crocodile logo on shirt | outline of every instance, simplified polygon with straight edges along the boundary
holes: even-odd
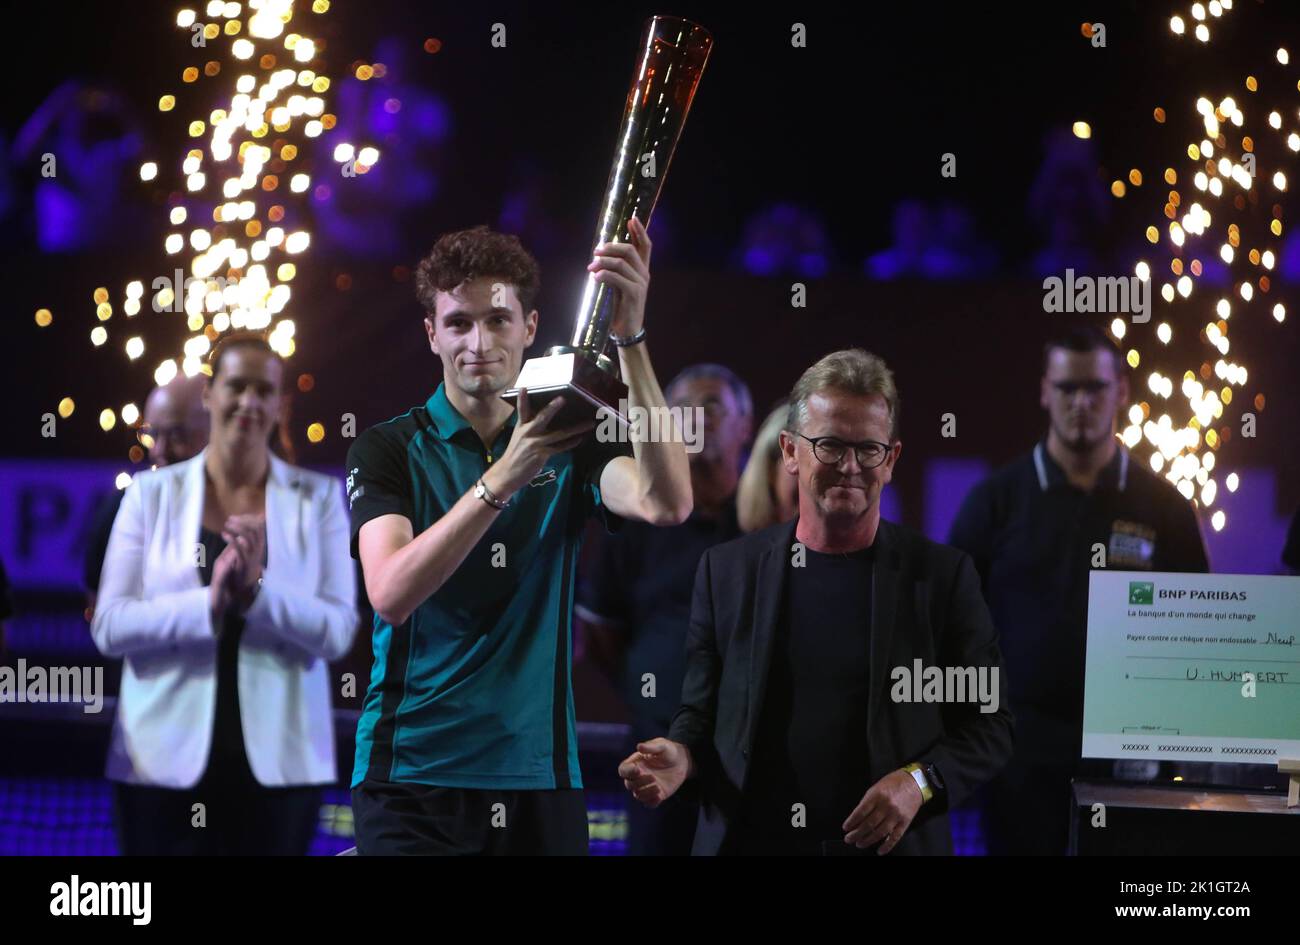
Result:
[[[555,468],[549,468],[544,470],[532,479],[529,484],[531,486],[542,486],[556,481],[557,475]]]

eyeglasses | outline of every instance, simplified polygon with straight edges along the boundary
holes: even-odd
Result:
[[[828,465],[838,465],[842,460],[848,448],[853,447],[858,464],[863,468],[874,468],[882,464],[891,450],[888,444],[870,440],[849,444],[833,436],[808,437],[800,433],[798,436],[810,442],[814,456],[822,463]]]
[[[697,402],[684,398],[674,398],[667,403],[671,407],[680,408],[684,410],[698,408],[702,410],[705,415],[712,417],[724,417],[730,413],[725,403],[715,397],[710,397],[701,402]]]

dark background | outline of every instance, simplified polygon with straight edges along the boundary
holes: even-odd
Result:
[[[642,21],[652,12],[680,12],[710,27],[717,41],[655,217],[656,251],[647,325],[661,381],[694,360],[723,360],[750,380],[760,409],[785,392],[801,370],[824,352],[852,343],[877,350],[897,369],[905,404],[904,494],[910,457],[951,452],[1003,461],[1026,447],[1042,426],[1036,403],[1037,351],[1045,332],[1070,316],[1045,316],[1033,258],[1044,236],[1025,209],[1048,135],[1080,118],[1092,123],[1101,183],[1141,167],[1148,184],[1112,206],[1094,239],[1112,272],[1130,273],[1146,223],[1161,222],[1159,169],[1183,156],[1174,114],[1188,115],[1196,93],[1244,98],[1243,73],[1290,75],[1271,60],[1277,37],[1293,25],[1291,6],[1243,1],[1218,21],[1209,46],[1169,34],[1170,4],[1033,4],[988,8],[938,4],[803,6],[784,11],[701,3],[679,7],[494,4],[467,8],[388,0],[351,4],[338,0],[324,17],[304,16],[326,40],[324,75],[375,56],[386,36],[406,57],[396,80],[437,97],[448,127],[435,149],[435,196],[402,206],[391,249],[377,254],[318,240],[300,262],[290,309],[300,326],[294,371],[312,373],[317,387],[297,400],[293,430],[303,463],[337,466],[346,450],[336,418],[351,411],[362,427],[424,399],[440,372],[422,337],[421,312],[396,266],[412,266],[440,232],[481,222],[497,225],[508,194],[532,184],[541,224],[529,245],[543,263],[541,348],[567,335]],[[165,167],[157,182],[141,185],[131,163],[123,200],[148,211],[88,252],[42,253],[33,248],[29,222],[12,213],[4,233],[6,306],[0,343],[12,367],[5,453],[22,456],[125,457],[129,431],[99,432],[98,408],[144,398],[162,343],[128,369],[113,321],[108,346],[92,349],[93,287],[107,285],[117,305],[124,281],[170,273],[172,260],[163,254],[167,160],[183,151],[186,120],[214,105],[230,74],[182,87],[179,70],[206,59],[173,24],[174,5],[137,3],[127,6],[42,4],[26,8],[22,44],[0,63],[7,91],[1,129],[8,140],[51,91],[71,75],[117,89],[137,110],[147,156]],[[997,261],[972,280],[876,282],[862,277],[864,258],[890,245],[893,208],[904,198],[955,202],[970,209],[979,243],[997,248]],[[1262,320],[1248,329],[1234,321],[1234,348],[1270,399],[1258,439],[1220,458],[1280,468],[1286,505],[1300,501],[1289,438],[1300,427],[1289,391],[1297,352],[1294,329]],[[824,277],[749,274],[739,262],[746,221],[776,203],[799,205],[825,228]],[[78,401],[72,436],[41,440],[38,418],[67,393]],[[19,199],[39,173],[36,163],[10,159],[9,186]],[[1079,31],[1084,19],[1107,24],[1107,48],[1095,50]],[[789,286],[796,277],[810,286],[807,310],[789,308]],[[939,413],[958,413],[958,438],[939,438]],[[176,316],[171,325],[152,326],[147,340],[186,335]],[[302,434],[312,419],[326,424],[326,441],[311,446]],[[790,23],[807,24],[809,48],[790,48]],[[55,311],[55,325],[37,331],[31,313],[41,305]],[[182,103],[169,115],[155,108],[162,91],[176,92]],[[507,24],[507,48],[490,48],[491,23]],[[957,155],[956,179],[938,174],[943,152]],[[393,166],[401,141],[385,150],[374,174]],[[1171,111],[1167,126],[1150,121],[1155,103]],[[443,42],[436,56],[420,48],[429,36]]]
[[[1037,388],[1043,337],[1074,320],[1109,324],[1110,316],[1044,313],[1042,277],[1072,265],[1082,274],[1129,275],[1138,257],[1165,275],[1170,255],[1141,238],[1149,223],[1165,229],[1163,168],[1175,165],[1188,202],[1186,144],[1202,139],[1193,101],[1232,94],[1246,111],[1260,161],[1257,202],[1234,214],[1212,202],[1214,237],[1182,254],[1213,262],[1227,221],[1242,225],[1243,246],[1273,247],[1280,257],[1270,293],[1250,306],[1234,304],[1231,357],[1252,372],[1221,423],[1234,429],[1255,394],[1265,394],[1255,439],[1233,438],[1220,452],[1220,469],[1264,470],[1277,486],[1267,505],[1228,523],[1239,544],[1300,505],[1297,310],[1280,326],[1266,313],[1300,275],[1300,244],[1258,237],[1275,211],[1268,176],[1294,161],[1262,119],[1274,107],[1295,127],[1300,68],[1279,66],[1273,52],[1300,37],[1300,10],[1292,3],[1243,0],[1212,25],[1211,44],[1169,32],[1172,12],[1194,25],[1185,2],[812,4],[441,4],[404,0],[338,0],[320,17],[302,0],[291,28],[326,43],[315,70],[336,80],[325,97],[341,123],[295,164],[331,193],[284,197],[287,227],[312,231],[288,307],[298,326],[290,376],[312,375],[313,390],[295,393],[291,430],[300,463],[339,473],[349,441],[339,435],[342,416],[354,414],[358,431],[424,400],[440,379],[440,364],[428,348],[408,272],[442,232],[482,223],[520,235],[542,264],[540,351],[568,337],[642,25],[655,12],[685,15],[710,28],[716,41],[650,230],[655,244],[646,327],[661,382],[695,361],[727,363],[751,384],[759,418],[813,360],[837,348],[860,345],[885,356],[899,378],[904,449],[892,488],[902,522],[921,528],[935,503],[952,505],[925,477],[927,466],[949,460],[1000,464],[1027,450],[1044,429]],[[224,37],[197,51],[174,22],[179,3],[27,3],[13,18],[0,62],[0,250],[3,458],[47,461],[54,482],[64,461],[98,459],[126,467],[131,430],[99,431],[99,409],[145,399],[155,365],[187,336],[181,316],[144,311],[128,327],[120,310],[125,282],[171,275],[177,260],[161,250],[171,228],[166,219],[190,120],[226,103],[234,72]],[[1177,378],[1206,356],[1198,333],[1222,293],[1208,273],[1189,303],[1155,304],[1151,324],[1129,328],[1143,359],[1135,392],[1153,367]],[[99,835],[109,833],[100,773],[104,727],[15,721],[25,740],[8,758],[55,760],[96,798]],[[14,635],[53,660],[91,660],[79,594],[18,589]],[[49,150],[97,211],[62,247],[41,242],[40,155]],[[912,266],[892,275],[878,265],[906,241],[907,208],[955,213],[966,229],[933,271]],[[120,151],[98,161],[31,131],[63,88],[113,104],[62,116],[90,142],[118,136]],[[67,787],[40,783],[26,796],[0,797],[0,810],[19,817],[18,849],[44,848]],[[589,664],[574,669],[581,719],[614,719],[620,710]],[[343,179],[328,154],[337,140],[379,146],[382,158],[366,178]],[[108,287],[115,310],[105,347],[91,347],[95,286]],[[53,440],[40,436],[41,418],[69,395],[78,408]],[[343,669],[366,679],[370,641],[363,631]],[[222,75],[184,86],[181,69],[221,60]],[[127,329],[146,337],[147,356],[130,365],[121,352]],[[1107,188],[1136,167],[1145,183],[1117,201]],[[1095,49],[1079,30],[1084,21],[1105,23],[1107,47]],[[361,62],[387,64],[383,79],[347,79]],[[1176,334],[1168,349],[1154,341],[1155,325],[1167,318]],[[398,119],[373,120],[386,97],[402,101]],[[791,23],[806,24],[808,48],[791,48]],[[793,282],[807,285],[807,308],[790,307]],[[325,425],[325,440],[311,445],[304,432],[313,420]],[[1088,143],[1068,136],[1076,119],[1092,124]],[[159,180],[141,183],[138,165],[158,161]],[[37,329],[32,314],[44,306],[55,313],[51,327]],[[506,48],[489,45],[494,22],[507,26]],[[941,177],[941,158],[956,155],[957,177]],[[945,413],[956,415],[957,437],[940,436]],[[178,95],[175,112],[157,111],[162,93]],[[1245,74],[1259,76],[1260,93],[1245,92]],[[1151,120],[1155,105],[1169,111],[1166,125]],[[1277,206],[1290,232],[1288,200]]]

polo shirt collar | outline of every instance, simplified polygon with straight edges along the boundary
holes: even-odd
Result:
[[[448,441],[461,431],[473,428],[469,422],[450,401],[445,390],[445,382],[441,382],[426,402],[425,406],[439,437]],[[515,410],[507,421],[504,429],[509,430],[514,427],[518,414]]]
[[[1052,488],[1070,485],[1068,479],[1062,469],[1051,456],[1043,439],[1036,444],[1033,453],[1033,460],[1040,489],[1045,492]],[[1098,486],[1106,486],[1122,492],[1126,489],[1130,459],[1128,451],[1125,447],[1119,446],[1111,460],[1098,476]]]

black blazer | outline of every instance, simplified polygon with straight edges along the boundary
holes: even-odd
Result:
[[[1011,758],[1014,720],[1005,705],[1006,682],[994,626],[982,596],[980,580],[968,554],[881,519],[875,542],[867,740],[871,782],[912,761],[936,765],[947,792],[924,805],[892,854],[952,854],[948,810],[997,773]],[[764,693],[795,532],[794,522],[779,524],[707,550],[697,572],[687,646],[687,665],[680,708],[673,718],[669,737],[690,747],[699,774],[702,804],[693,850],[695,856],[718,853],[739,810]],[[896,703],[888,697],[893,667],[912,667],[918,657],[925,666],[997,667],[1000,698],[997,712],[981,713],[979,703]]]

